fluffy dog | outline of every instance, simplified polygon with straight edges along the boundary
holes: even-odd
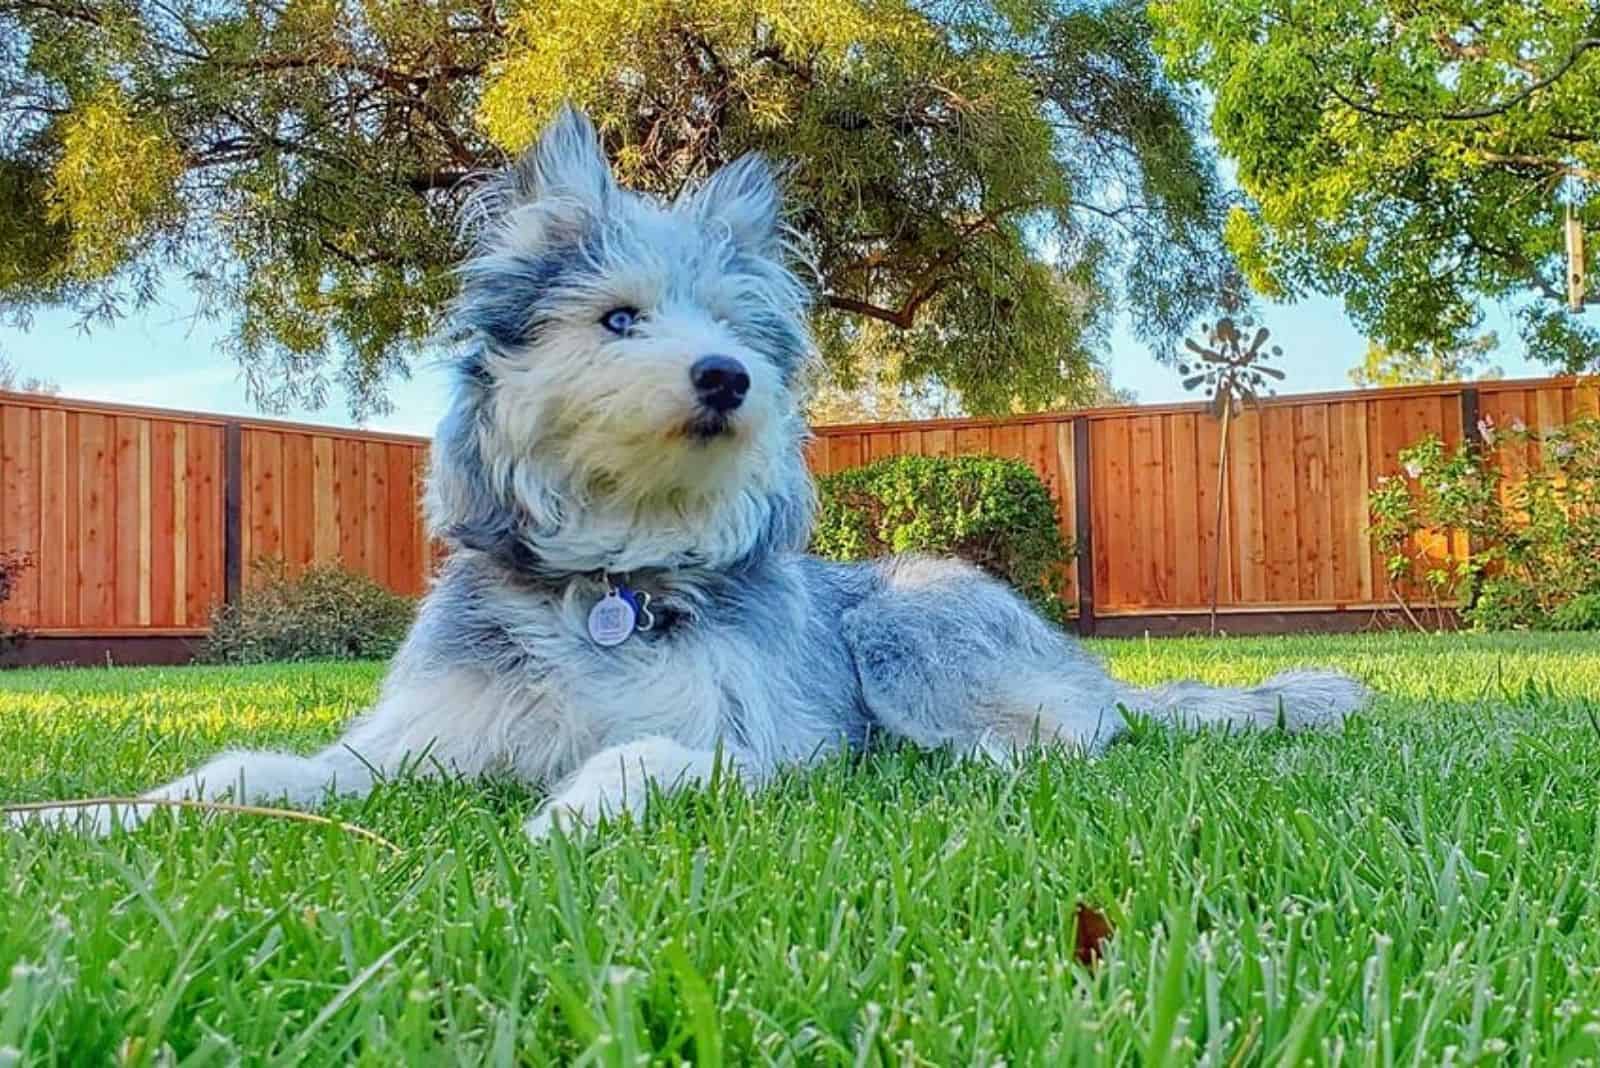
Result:
[[[960,562],[907,557],[846,566],[805,556],[815,497],[803,459],[801,394],[812,351],[806,325],[809,302],[780,213],[780,189],[763,161],[746,157],[670,204],[618,188],[587,119],[564,110],[525,158],[479,196],[457,314],[463,338],[450,407],[435,436],[427,509],[431,529],[453,548],[373,706],[338,743],[315,755],[230,751],[148,796],[315,803],[331,793],[360,794],[398,770],[510,776],[551,791],[526,828],[534,837],[644,806],[649,782],[666,791],[706,780],[717,763],[752,787],[780,768],[883,736],[1004,759],[1037,741],[1095,754],[1126,728],[1119,704],[1183,723],[1296,729],[1336,724],[1366,700],[1361,684],[1335,673],[1292,671],[1246,691],[1182,683],[1147,692],[1123,685],[1001,583]],[[43,815],[100,830],[134,823],[145,809],[58,810]]]

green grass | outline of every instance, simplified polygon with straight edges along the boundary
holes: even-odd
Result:
[[[329,811],[402,844],[401,857],[337,830],[251,817],[161,817],[136,833],[103,841],[0,832],[0,1062],[53,1063],[630,1063],[1119,1063],[1592,1064],[1600,1057],[1600,653],[1600,642],[1583,636],[1389,637],[1101,643],[1116,672],[1141,683],[1185,675],[1245,683],[1292,662],[1339,664],[1369,679],[1384,696],[1370,714],[1335,735],[1233,737],[1148,731],[1096,762],[1042,758],[1018,774],[900,751],[794,774],[753,798],[726,789],[670,799],[638,826],[614,826],[584,844],[529,845],[519,827],[538,799],[511,785],[401,782]],[[0,798],[18,801],[136,790],[172,776],[224,744],[316,746],[374,693],[378,666],[267,667],[0,674]],[[1098,967],[1072,961],[1074,907],[1082,900],[1104,909],[1117,929]]]

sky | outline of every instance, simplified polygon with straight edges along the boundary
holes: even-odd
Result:
[[[63,397],[238,415],[260,414],[248,403],[242,375],[220,344],[228,324],[195,317],[192,296],[175,284],[156,302],[112,325],[79,332],[74,314],[63,311],[37,313],[29,330],[0,327],[0,353],[17,365],[23,377],[36,375],[59,383]],[[1263,305],[1261,317],[1285,352],[1283,393],[1314,392],[1352,388],[1347,372],[1361,361],[1367,343],[1334,299],[1314,298],[1291,305]],[[1196,399],[1182,390],[1176,368],[1162,365],[1121,326],[1113,331],[1107,362],[1115,386],[1133,390],[1141,404]],[[444,409],[447,380],[443,369],[431,360],[414,368],[412,379],[391,386],[394,411],[363,424],[371,429],[429,436]],[[1502,348],[1495,360],[1509,378],[1548,375],[1549,368],[1523,359],[1514,327],[1506,313],[1492,309],[1484,326],[1498,331]],[[323,410],[282,412],[283,418],[342,426],[352,426],[345,398],[334,390]]]

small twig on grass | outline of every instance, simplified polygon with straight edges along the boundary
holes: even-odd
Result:
[[[310,823],[329,827],[369,840],[397,854],[403,852],[400,846],[376,833],[358,826],[304,811],[224,802],[188,799],[110,797],[39,802],[0,806],[0,814],[29,813],[52,809],[73,809],[106,806],[187,808],[205,811],[252,815]]]

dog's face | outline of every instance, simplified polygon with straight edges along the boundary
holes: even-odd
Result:
[[[569,109],[556,120],[533,150],[481,198],[476,250],[463,267],[459,317],[470,340],[454,408],[442,426],[434,477],[434,519],[446,535],[476,548],[489,512],[496,528],[515,527],[541,558],[601,567],[660,566],[700,559],[725,562],[734,541],[755,538],[748,498],[765,500],[768,512],[793,495],[803,426],[797,397],[810,350],[805,324],[808,295],[787,264],[778,187],[765,163],[753,157],[738,161],[668,205],[618,188],[588,121]],[[703,529],[716,550],[688,545],[678,528],[729,525],[738,530]],[[473,478],[492,499],[469,498]]]

